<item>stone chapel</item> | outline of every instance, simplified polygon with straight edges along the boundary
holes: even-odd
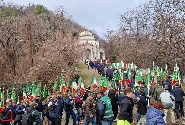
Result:
[[[99,42],[100,41],[96,41],[94,35],[94,34],[87,30],[80,32],[79,35],[79,41],[81,45],[82,43],[84,51],[83,56],[83,60],[89,59],[90,60],[95,61],[101,59],[105,60],[105,53],[103,49],[103,48],[100,47]]]

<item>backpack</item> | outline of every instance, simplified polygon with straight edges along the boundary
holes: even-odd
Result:
[[[3,112],[2,115],[1,119],[4,120],[9,120],[10,118],[10,114],[11,110],[9,108],[5,108],[4,110],[4,114]]]
[[[22,125],[32,125],[33,123],[32,116],[33,116],[35,112],[32,108],[32,110],[26,109],[26,111],[22,118],[22,122],[21,120]]]

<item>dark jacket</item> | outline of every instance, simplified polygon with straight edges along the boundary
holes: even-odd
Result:
[[[0,108],[0,113],[2,113],[2,115],[0,121],[3,122],[12,122],[12,118],[13,118],[11,109],[9,108],[11,107],[7,107],[5,106],[4,108]]]
[[[61,114],[62,114],[64,106],[64,102],[63,98],[59,97],[58,98],[58,103],[60,110]]]
[[[38,107],[35,109],[39,112],[43,112],[44,106],[43,108],[42,101],[41,100],[35,99],[35,102],[38,103]]]
[[[83,95],[83,101],[85,101],[86,100],[88,96],[88,92],[86,90]]]
[[[130,123],[132,123],[133,119],[132,111],[134,106],[133,100],[130,98],[126,96],[125,97],[122,102],[120,109],[120,115],[118,117],[119,120],[126,120]]]
[[[108,97],[112,100],[111,101],[112,106],[118,106],[118,97],[117,97],[112,89],[110,89],[108,93]]]
[[[182,88],[178,87],[177,87],[173,90],[173,94],[175,98],[175,101],[184,101],[183,97],[185,94]]]
[[[11,104],[10,108],[12,112],[13,116],[13,119],[15,119],[16,114],[16,110],[17,106],[15,104],[14,106],[12,105]]]
[[[32,115],[32,119],[33,125],[41,125],[41,123],[40,116],[38,111],[32,107],[26,107],[26,111],[29,112],[33,112],[34,110],[34,113]]]
[[[118,102],[119,106],[121,106],[122,100],[123,100],[125,96],[126,95],[122,92],[121,91],[118,97]]]
[[[64,106],[65,111],[69,111],[73,110],[73,106],[75,104],[70,102],[74,99],[72,99],[68,97],[67,96],[65,103],[65,108]]]
[[[60,106],[58,104],[58,100],[53,100],[53,99],[50,101],[51,105],[49,107],[49,117],[52,118],[61,118]]]
[[[147,105],[148,103],[146,98],[145,93],[143,93],[137,97],[141,98],[140,99],[138,103],[137,102],[138,107],[137,105],[138,109],[137,112],[139,113],[137,114],[144,115],[145,115],[147,111]]]
[[[163,113],[159,110],[153,107],[151,108],[147,111],[146,118],[146,125],[166,125],[164,119],[163,120],[164,113]]]
[[[24,114],[23,108],[24,110],[25,106],[23,105],[18,105],[15,111],[16,113],[16,114],[20,115]]]

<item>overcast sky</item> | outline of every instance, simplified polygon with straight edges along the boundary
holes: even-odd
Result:
[[[104,38],[104,33],[108,30],[115,30],[118,28],[119,20],[119,14],[125,12],[145,3],[149,3],[149,0],[3,0],[6,2],[10,2],[21,5],[28,5],[28,3],[41,4],[48,8],[49,10],[53,10],[60,5],[62,5],[68,14],[72,16],[73,20],[74,20],[79,24],[87,28],[87,29],[94,30],[100,37]]]

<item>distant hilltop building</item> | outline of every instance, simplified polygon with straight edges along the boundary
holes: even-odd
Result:
[[[83,44],[84,53],[83,54],[83,60],[89,59],[90,60],[96,60],[101,59],[105,60],[105,53],[103,49],[101,47],[100,49],[99,42],[95,40],[94,34],[90,32],[87,30],[83,31],[79,33],[79,38],[80,44]]]

